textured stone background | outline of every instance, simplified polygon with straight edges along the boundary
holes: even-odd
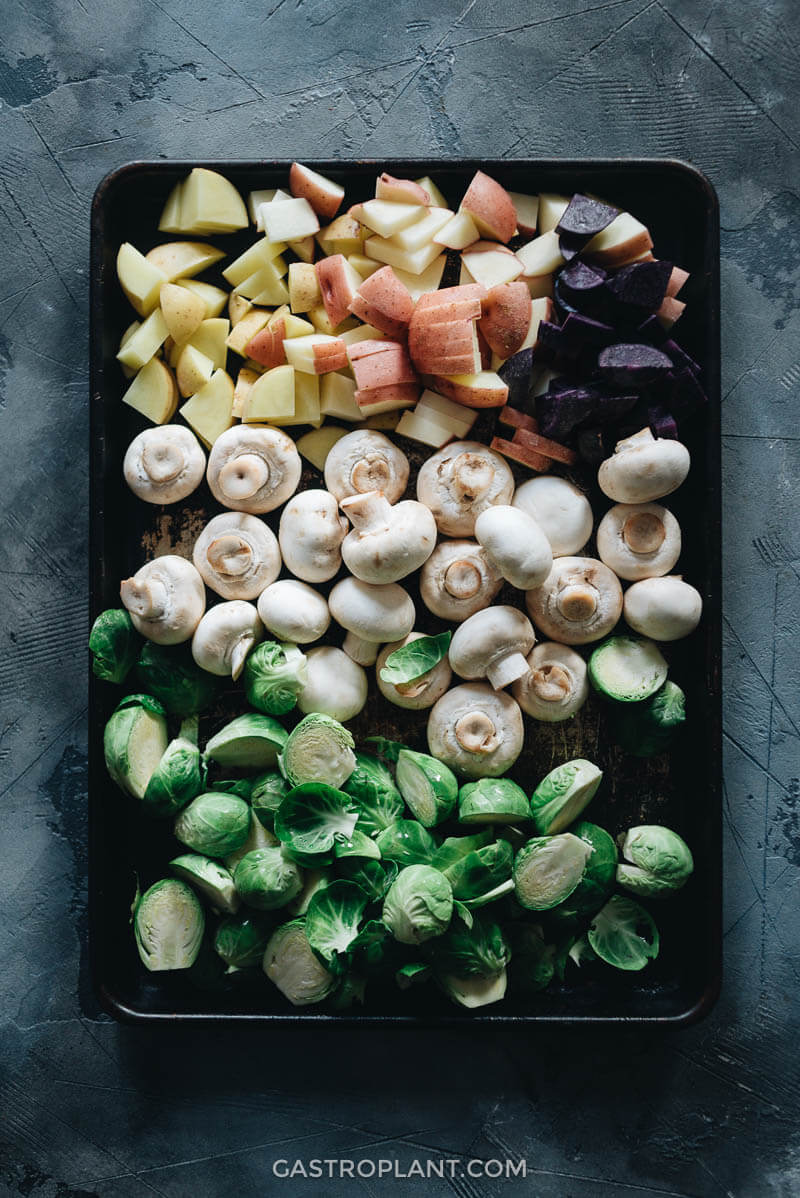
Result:
[[[798,1110],[800,811],[798,801],[800,534],[798,399],[800,395],[800,159],[800,28],[796,0],[575,0],[361,3],[344,0],[163,0],[6,0],[0,49],[0,253],[0,478],[3,531],[0,678],[0,1063],[3,1079],[1,1190],[4,1195],[142,1197],[153,1195],[452,1193],[463,1196],[792,1195],[800,1193]],[[96,1011],[84,980],[84,892],[88,207],[96,183],[113,166],[136,157],[496,155],[652,154],[685,156],[711,174],[722,203],[726,605],[725,986],[719,1005],[704,1024],[672,1035],[551,1033],[495,1042],[478,1036],[232,1035],[123,1029]],[[526,1182],[274,1182],[270,1166],[277,1156],[437,1156],[526,1157]]]

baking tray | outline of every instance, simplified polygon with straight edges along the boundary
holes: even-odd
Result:
[[[515,998],[474,1013],[457,1008],[431,986],[400,993],[393,984],[368,989],[367,1006],[344,1012],[292,1008],[263,977],[234,976],[221,988],[201,989],[183,973],[149,975],[138,960],[128,919],[137,877],[143,889],[159,876],[176,849],[168,824],[145,821],[109,781],[103,763],[102,731],[122,691],[89,676],[89,926],[91,971],[97,997],[113,1017],[136,1022],[186,1021],[419,1026],[571,1024],[687,1024],[705,1015],[715,1001],[721,981],[721,509],[719,405],[719,216],[715,190],[698,170],[680,161],[655,159],[465,161],[383,159],[374,161],[309,161],[309,165],[346,185],[348,203],[374,195],[374,176],[382,169],[410,178],[431,174],[453,204],[462,195],[475,170],[481,167],[512,191],[594,192],[633,212],[650,227],[657,256],[677,262],[692,273],[683,295],[689,305],[677,329],[678,340],[701,365],[710,404],[686,435],[693,463],[689,478],[669,502],[684,530],[684,548],[679,567],[704,595],[704,621],[691,637],[666,647],[671,676],[687,691],[688,724],[670,754],[648,761],[625,756],[608,742],[603,707],[594,695],[573,722],[549,726],[526,720],[526,747],[512,774],[529,791],[554,764],[585,754],[606,770],[603,784],[587,815],[614,834],[637,822],[664,822],[686,836],[693,850],[697,869],[684,891],[654,909],[663,940],[659,958],[638,975],[609,969],[575,977],[522,1003]],[[100,183],[93,200],[91,220],[91,511],[90,558],[92,615],[119,602],[118,584],[148,557],[175,549],[189,556],[193,537],[218,507],[204,487],[175,508],[154,508],[135,499],[123,483],[121,465],[126,445],[144,421],[119,402],[126,384],[115,358],[120,336],[133,315],[116,281],[115,258],[120,242],[130,240],[143,252],[169,237],[156,232],[161,206],[174,183],[197,164],[221,171],[245,194],[253,188],[286,186],[289,161],[207,162],[134,162],[116,169]],[[351,725],[357,744],[376,732],[425,750],[425,715],[392,708],[378,694],[372,677],[368,707]],[[242,706],[242,693],[231,688],[201,727],[202,738]],[[252,231],[214,239],[233,257],[252,240]],[[417,627],[439,630],[419,602]],[[320,486],[318,474],[307,467],[300,486]],[[592,497],[596,512],[610,505],[596,488]]]

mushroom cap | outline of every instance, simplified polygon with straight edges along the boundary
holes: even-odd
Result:
[[[409,499],[391,506],[380,492],[369,492],[343,500],[341,506],[355,526],[342,542],[341,552],[344,563],[355,577],[365,582],[376,583],[396,582],[419,568],[431,554],[436,542],[436,525],[432,514],[424,504]]]
[[[212,518],[197,538],[193,552],[193,562],[209,588],[227,600],[253,600],[278,577],[281,567],[281,556],[277,539],[272,531],[263,520],[247,513],[229,511]]]
[[[396,502],[405,491],[409,476],[409,462],[405,454],[381,432],[367,429],[358,429],[344,436],[332,447],[325,461],[324,476],[326,488],[340,501],[353,495],[380,490],[391,504]]]
[[[205,610],[206,595],[202,577],[190,561],[177,555],[167,554],[147,562],[130,578],[122,581],[120,588],[121,599],[129,613],[135,628],[148,639],[160,644],[177,644],[187,641],[193,634]]]
[[[649,578],[635,583],[626,591],[624,601],[624,618],[633,630],[656,641],[667,642],[683,638],[693,632],[698,625],[702,614],[702,597],[695,588],[678,577],[668,576]]]
[[[255,605],[241,600],[224,601],[209,609],[199,622],[192,638],[192,655],[197,665],[208,672],[218,676],[229,676],[236,680],[240,675],[249,652],[263,638],[264,628]]]
[[[417,496],[433,513],[439,531],[449,536],[468,537],[473,535],[476,517],[492,504],[509,504],[514,492],[514,479],[510,468],[503,457],[480,442],[472,441],[459,441],[452,443],[430,456],[419,470],[417,481]]]
[[[304,582],[293,579],[283,579],[271,584],[259,595],[257,606],[260,618],[271,634],[279,640],[297,644],[311,643],[324,635],[330,624],[330,614],[326,598]]]
[[[523,612],[512,606],[498,605],[486,608],[476,613],[461,624],[452,637],[448,654],[451,667],[461,678],[472,679],[487,677],[497,689],[513,680],[508,674],[513,671],[515,661],[519,672],[528,672],[524,658],[534,645],[535,635],[532,625]]]
[[[516,701],[504,691],[495,691],[485,683],[467,683],[448,690],[432,708],[428,719],[427,736],[430,753],[462,775],[471,778],[502,776],[513,765],[522,750],[524,735],[522,714]]]
[[[602,491],[615,502],[629,504],[650,502],[670,494],[678,488],[687,476],[690,466],[690,454],[685,445],[677,440],[653,437],[648,428],[633,436],[617,443],[613,455],[602,462],[598,471],[598,483]]]
[[[298,697],[298,708],[304,714],[317,713],[326,714],[340,721],[346,721],[357,715],[363,708],[367,700],[368,685],[366,672],[341,649],[329,646],[321,646],[308,651],[306,656],[307,682]]]
[[[515,681],[512,688],[513,695],[524,712],[533,718],[545,722],[556,722],[570,718],[582,707],[589,695],[589,686],[586,662],[576,651],[565,645],[550,641],[545,641],[535,646],[528,658],[529,672]]]
[[[556,475],[542,475],[525,481],[517,488],[512,501],[512,506],[526,512],[537,521],[548,540],[554,557],[578,554],[592,535],[593,515],[589,500],[581,490],[568,480]]]
[[[475,523],[475,536],[486,552],[490,560],[510,584],[522,590],[527,590],[539,585],[547,578],[553,563],[553,556],[549,540],[535,519],[525,511],[510,505],[493,505],[478,516]]]
[[[482,546],[471,540],[456,539],[439,542],[422,568],[419,581],[421,597],[427,608],[439,618],[461,622],[491,603],[503,585],[502,575],[490,560]]]
[[[333,587],[328,597],[328,604],[332,616],[341,626],[361,639],[378,643],[398,640],[408,634],[413,626],[415,617],[414,603],[407,591],[396,583],[380,584],[370,584],[353,577],[343,579]]]
[[[634,581],[667,574],[676,563],[681,551],[681,531],[678,522],[672,513],[662,506],[654,503],[617,504],[604,515],[597,528],[597,548],[600,559],[622,579]]]
[[[213,495],[222,505],[230,509],[259,514],[274,510],[294,494],[300,480],[302,469],[300,456],[292,439],[279,429],[255,425],[237,425],[223,432],[214,443],[208,458],[207,479]]]
[[[526,592],[526,605],[531,618],[538,629],[547,637],[557,642],[570,645],[588,643],[599,639],[611,631],[621,616],[623,599],[621,586],[615,574],[599,560],[577,556],[555,558],[550,573],[542,585]]]
[[[399,707],[410,710],[420,710],[430,708],[447,690],[451,681],[452,673],[447,656],[443,657],[432,669],[410,682],[398,685],[386,682],[380,677],[380,672],[392,652],[427,635],[417,631],[412,631],[402,639],[384,646],[377,658],[376,667],[377,685],[382,695],[390,702]]]
[[[342,562],[341,547],[349,526],[347,521],[340,513],[336,499],[327,491],[320,489],[309,489],[296,494],[286,505],[281,515],[279,527],[279,543],[284,562],[289,570],[300,579],[311,583],[329,581],[338,571]]]
[[[172,504],[187,497],[201,484],[206,468],[205,454],[198,440],[191,430],[181,425],[166,424],[143,430],[130,442],[123,461],[123,471],[126,482],[137,497],[152,504]]]

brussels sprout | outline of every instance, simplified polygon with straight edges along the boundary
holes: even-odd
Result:
[[[530,806],[536,830],[543,836],[556,834],[567,828],[586,807],[598,789],[603,772],[591,762],[579,758],[567,762],[550,771],[538,785],[531,798]]]
[[[192,885],[209,903],[213,910],[234,915],[240,906],[239,900],[230,871],[219,862],[201,854],[192,853],[182,855],[170,861],[170,868],[176,876]]]
[[[286,907],[287,913],[294,917],[305,916],[308,906],[314,894],[329,884],[332,879],[324,870],[310,869],[304,872],[302,887],[295,898],[288,903]]]
[[[174,878],[167,878],[154,883],[137,901],[133,917],[135,939],[140,958],[150,972],[190,968],[197,958],[203,937],[205,922],[202,908],[192,889],[184,882]]]
[[[591,848],[581,881],[569,897],[550,913],[552,917],[574,921],[582,920],[592,916],[604,905],[613,890],[617,861],[617,850],[614,840],[604,829],[587,821],[581,821],[571,826],[570,832],[585,842]]]
[[[452,889],[447,878],[437,870],[425,865],[410,865],[401,870],[388,892],[383,903],[382,919],[396,940],[406,944],[419,944],[443,933],[450,923],[453,907]]]
[[[432,969],[430,965],[422,962],[405,963],[395,973],[395,980],[399,989],[405,991],[413,985],[429,980],[432,976]]]
[[[231,853],[225,855],[224,862],[225,866],[232,872],[246,854],[257,849],[275,847],[279,842],[271,830],[266,829],[251,809],[248,835],[242,845]]]
[[[358,935],[358,930],[367,902],[367,897],[361,889],[353,883],[343,880],[336,880],[314,894],[310,901],[306,915],[305,930],[308,942],[330,971],[341,974],[344,970],[349,947]]]
[[[694,865],[691,851],[680,836],[666,827],[652,825],[632,828],[620,839],[622,852],[625,860],[617,869],[616,878],[618,883],[635,894],[644,897],[656,897],[671,893],[683,887],[693,871]]]
[[[592,653],[588,663],[588,676],[595,690],[610,699],[627,703],[645,700],[655,693],[665,682],[668,668],[667,663],[654,641],[632,636],[612,636],[596,647]]]
[[[150,778],[142,800],[145,810],[151,815],[164,817],[173,815],[184,807],[203,790],[205,772],[202,766],[198,743],[198,716],[192,716],[182,722],[178,737],[169,743],[155,771]]]
[[[326,783],[332,787],[338,787],[348,779],[356,765],[353,737],[343,725],[331,717],[320,713],[312,713],[301,720],[286,740],[279,762],[281,770],[292,786],[317,782]]]
[[[531,910],[549,910],[564,901],[575,890],[583,875],[586,863],[592,851],[588,843],[569,833],[563,833],[558,835],[531,839],[518,853],[514,861],[513,876],[516,898],[520,905]]]
[[[279,927],[270,938],[263,959],[263,969],[267,976],[293,1006],[306,1006],[322,1001],[336,988],[337,978],[324,968],[308,942],[302,920],[294,920]]]
[[[205,756],[224,766],[260,769],[267,769],[275,765],[280,751],[286,743],[288,735],[285,729],[273,718],[258,713],[247,713],[230,721],[211,738],[206,745]]]
[[[249,906],[262,910],[270,910],[283,907],[299,894],[303,883],[302,873],[296,864],[283,853],[279,846],[250,851],[236,866],[233,877],[236,889],[244,902]]]
[[[344,878],[357,884],[367,895],[370,902],[381,901],[396,878],[399,871],[397,863],[393,861],[379,861],[348,857],[337,862],[337,868]]]
[[[459,861],[470,853],[485,847],[493,842],[492,828],[487,828],[471,835],[447,837],[436,850],[434,857],[430,864],[443,872],[452,865]]]
[[[275,816],[275,833],[291,854],[326,856],[329,860],[336,842],[350,840],[359,816],[348,795],[322,782],[313,782],[294,787],[284,800]]]
[[[514,823],[519,820],[529,820],[531,816],[530,805],[527,796],[521,787],[508,778],[492,778],[487,777],[462,785],[458,796],[459,812],[458,817],[461,824],[497,823],[504,824]]]
[[[454,899],[453,906],[453,916],[458,918],[468,930],[473,927],[474,917],[471,910],[467,907],[465,903],[460,900]]]
[[[271,770],[259,775],[253,782],[250,795],[250,801],[254,812],[265,828],[272,829],[274,822],[274,816],[283,800],[291,789],[290,785],[278,770]]]
[[[651,757],[665,751],[670,745],[678,728],[685,722],[685,694],[677,684],[668,680],[651,698],[639,703],[616,707],[613,711],[612,728],[614,738],[624,752],[642,758]]]
[[[430,828],[446,820],[452,812],[458,799],[458,782],[454,773],[444,764],[432,756],[403,749],[398,756],[396,771],[397,784],[404,800],[419,822],[425,827]]]
[[[168,745],[165,713],[161,703],[147,695],[137,694],[125,697],[108,720],[104,732],[104,749],[105,763],[112,780],[130,795],[138,799],[143,798],[150,780],[161,762]]]
[[[657,957],[659,949],[659,934],[653,919],[646,910],[633,900],[620,895],[614,895],[594,917],[587,934],[590,946],[603,961],[621,970],[636,971],[643,969],[649,960]]]
[[[210,857],[223,857],[233,852],[245,842],[250,829],[250,809],[246,802],[237,796],[223,793],[205,792],[197,797],[177,815],[174,826],[174,833],[178,840],[194,851]]]
[[[510,970],[510,983],[512,991],[525,995],[536,993],[546,988],[554,977],[553,947],[545,942],[541,930],[537,925],[519,922],[511,924],[504,930],[511,946],[512,962]]]
[[[488,976],[478,976],[458,977],[451,975],[437,975],[437,980],[446,994],[454,1001],[465,1008],[474,1009],[501,1001],[505,996],[507,988],[507,970],[504,968],[496,974]]]
[[[599,959],[589,943],[588,936],[584,934],[578,937],[570,947],[567,954],[569,959],[578,967],[595,962]]]
[[[336,1010],[348,1010],[356,1004],[363,1005],[366,997],[366,979],[351,971],[342,978],[331,998],[331,1007]]]
[[[510,894],[514,893],[515,888],[513,878],[509,878],[492,889],[473,898],[464,900],[464,904],[468,911],[472,911],[488,905]]]
[[[226,918],[218,926],[214,940],[214,948],[232,971],[255,966],[261,963],[271,932],[271,927],[262,916],[251,911]]]
[[[135,664],[143,639],[136,631],[126,609],[107,609],[99,614],[92,626],[89,639],[89,648],[93,656],[92,665],[93,672],[99,679],[121,685]]]
[[[474,899],[487,893],[508,880],[511,876],[514,853],[507,841],[499,840],[491,844],[471,852],[443,870],[451,884],[454,898],[461,900]]]
[[[244,669],[244,686],[248,701],[256,710],[269,715],[282,715],[293,709],[296,705],[298,694],[307,683],[307,667],[305,655],[296,645],[267,641],[258,645],[247,657]]]
[[[404,810],[403,800],[390,772],[384,764],[373,756],[356,752],[356,766],[341,788],[354,799],[359,813],[359,830],[370,836],[374,836],[400,819]]]
[[[376,840],[382,859],[396,862],[401,866],[420,864],[431,864],[437,849],[437,844],[431,833],[416,821],[406,820],[400,820],[380,833]]]
[[[254,779],[244,778],[242,779],[230,779],[214,780],[212,788],[215,792],[231,793],[250,802],[254,783]]]
[[[403,685],[416,680],[428,673],[447,656],[452,635],[452,631],[448,630],[435,636],[421,636],[416,640],[404,645],[390,653],[380,671],[380,678],[385,682],[395,686]]]
[[[387,761],[394,763],[397,761],[399,754],[406,746],[400,742],[396,742],[379,735],[365,738],[368,745],[370,745],[374,752]]]
[[[450,974],[460,978],[476,975],[484,977],[489,977],[498,973],[506,966],[511,956],[511,951],[498,924],[488,919],[476,919],[469,928],[459,919],[452,922],[448,930],[433,943],[428,943],[422,953],[430,960],[436,973]]]
[[[168,646],[146,641],[139,655],[136,672],[140,684],[160,701],[168,714],[182,718],[201,712],[210,706],[219,694],[220,684],[218,679],[196,665],[186,644]]]
[[[337,840],[334,845],[334,857],[338,859],[352,857],[379,860],[381,856],[379,848],[375,841],[356,828],[347,840]]]

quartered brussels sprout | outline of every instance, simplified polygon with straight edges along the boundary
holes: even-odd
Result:
[[[516,898],[520,905],[531,910],[549,910],[569,897],[581,881],[587,861],[593,850],[587,843],[571,833],[563,833],[558,835],[535,838],[531,840],[518,852],[513,865],[513,878]]]
[[[447,819],[455,807],[458,797],[458,782],[455,775],[449,767],[430,755],[403,749],[398,756],[396,770],[397,784],[404,800],[419,822],[426,828],[433,827]]]
[[[453,975],[438,975],[438,981],[444,991],[451,999],[459,1005],[469,1009],[475,1009],[501,1001],[505,997],[507,988],[507,969],[503,968],[499,973],[488,976],[479,976],[457,977]]]
[[[472,976],[490,977],[499,973],[508,963],[511,957],[510,948],[499,925],[491,920],[477,918],[469,927],[460,919],[454,919],[446,932],[434,942],[428,942],[421,953],[432,962],[435,973],[449,974],[461,978]]]
[[[512,963],[510,970],[510,983],[512,991],[524,996],[539,992],[547,987],[554,977],[554,951],[552,946],[547,944],[538,925],[519,921],[508,925],[504,930],[511,947]]]
[[[288,737],[286,730],[274,718],[258,713],[247,713],[230,721],[211,738],[206,745],[205,756],[223,766],[265,770],[275,765]]]
[[[447,878],[437,870],[425,865],[411,865],[402,869],[386,895],[383,905],[382,920],[397,941],[408,944],[418,944],[442,934],[448,926],[452,917],[453,901],[452,889]]]
[[[287,913],[294,917],[305,916],[312,897],[316,892],[329,884],[333,879],[331,874],[321,869],[305,869],[303,873],[303,884],[301,889],[298,893],[286,906]]]
[[[486,828],[471,835],[456,836],[445,838],[437,849],[433,858],[429,863],[443,872],[448,868],[469,854],[492,843],[493,835],[491,828]]]
[[[617,851],[615,841],[604,829],[587,821],[579,821],[571,826],[570,832],[590,846],[590,854],[587,860],[582,879],[576,888],[563,903],[550,912],[551,917],[573,921],[583,920],[595,914],[605,903],[613,890],[617,863]]]
[[[279,843],[273,832],[264,826],[251,809],[248,835],[240,847],[229,854],[225,854],[224,863],[226,868],[233,872],[241,859],[248,853],[257,849],[274,847]]]
[[[306,914],[305,931],[309,943],[328,969],[334,973],[341,974],[345,967],[348,950],[357,937],[359,928],[368,900],[363,891],[353,883],[343,880],[336,880],[314,894],[310,901]]]
[[[618,702],[630,703],[643,701],[655,693],[666,681],[668,665],[655,641],[633,636],[612,636],[597,646],[592,653],[588,665],[588,673],[591,684],[600,694]]]
[[[138,799],[143,798],[150,780],[160,764],[168,745],[166,720],[163,705],[149,695],[137,694],[127,696],[121,701],[107,722],[104,732],[104,752],[106,768],[113,781],[130,795]]]
[[[194,661],[186,645],[163,645],[150,641],[145,641],[138,658],[136,674],[141,685],[161,702],[168,714],[182,718],[201,712],[211,705],[219,694],[220,684],[218,679],[200,668]]]
[[[512,867],[514,854],[510,844],[502,839],[471,852],[443,870],[451,884],[454,898],[461,900],[476,899],[493,890],[511,878]]]
[[[504,824],[527,820],[531,817],[529,800],[523,789],[510,779],[486,777],[466,784],[461,787],[458,798],[458,821],[463,824]]]
[[[294,920],[279,927],[270,938],[263,959],[263,969],[267,976],[293,1006],[305,1006],[320,1002],[330,995],[337,985],[337,978],[324,967],[311,947],[306,936],[303,920]]]
[[[374,836],[400,819],[404,810],[403,799],[388,768],[377,758],[367,754],[355,753],[356,766],[342,786],[342,790],[353,798],[359,814],[359,829],[367,835]]]
[[[236,889],[245,904],[260,910],[273,910],[284,906],[297,896],[302,888],[303,876],[296,863],[285,855],[279,846],[250,851],[236,865],[233,876]]]
[[[536,788],[531,798],[530,808],[536,829],[542,836],[555,835],[569,826],[586,807],[598,789],[602,776],[602,771],[590,761],[578,758],[567,762],[550,771]]]
[[[377,844],[383,860],[396,861],[401,867],[418,864],[430,864],[437,850],[437,844],[432,834],[420,824],[412,820],[400,820],[380,833],[377,838]]]
[[[203,937],[205,922],[202,907],[192,889],[183,881],[173,878],[157,881],[139,898],[133,914],[134,932],[139,955],[146,968],[152,972],[190,968],[197,958]]]
[[[292,788],[288,782],[278,770],[270,770],[260,775],[251,782],[250,801],[254,812],[265,828],[272,829],[275,814],[283,800]]]
[[[690,849],[678,834],[663,826],[651,825],[632,828],[620,840],[624,860],[616,869],[616,879],[619,884],[635,894],[644,897],[659,897],[673,892],[683,887],[693,871],[694,865]]]
[[[642,969],[659,954],[659,933],[654,921],[647,911],[632,899],[615,894],[597,914],[590,925],[587,935],[590,946],[601,959],[616,968],[627,971],[637,971]]]
[[[203,790],[205,775],[198,746],[198,716],[191,716],[182,722],[178,737],[169,743],[157,767],[149,781],[142,800],[145,810],[153,816],[164,817],[175,815]]]
[[[222,921],[217,928],[214,939],[214,949],[232,971],[259,965],[262,961],[272,929],[263,916],[253,911],[230,916]]]
[[[613,710],[612,727],[615,740],[625,752],[638,757],[647,758],[663,752],[670,746],[678,729],[685,721],[685,695],[681,688],[668,679],[655,694],[643,702],[617,707]]]
[[[247,657],[243,675],[245,691],[249,702],[256,710],[269,715],[280,715],[291,711],[296,705],[298,695],[307,682],[306,656],[296,645],[267,641],[258,645]]]
[[[287,779],[294,787],[304,783],[323,782],[337,788],[350,777],[356,764],[353,736],[341,723],[327,715],[314,713],[306,716],[300,721],[286,740],[280,759],[280,768]]]
[[[170,862],[170,868],[177,877],[187,882],[208,901],[213,910],[229,914],[235,914],[240,905],[239,899],[230,870],[217,861],[200,854],[193,853],[181,855]]]
[[[330,860],[336,843],[350,840],[356,825],[358,813],[349,796],[334,787],[321,782],[311,782],[294,787],[283,801],[275,817],[275,833],[292,856],[320,856]]]
[[[89,639],[89,648],[92,654],[92,671],[99,679],[117,684],[123,683],[136,662],[143,639],[135,629],[129,614],[126,609],[107,609],[98,615],[92,626]]]
[[[177,839],[195,852],[212,857],[224,857],[238,849],[246,841],[250,828],[250,808],[244,800],[233,794],[207,792],[198,796],[177,815],[174,826],[174,832]]]

